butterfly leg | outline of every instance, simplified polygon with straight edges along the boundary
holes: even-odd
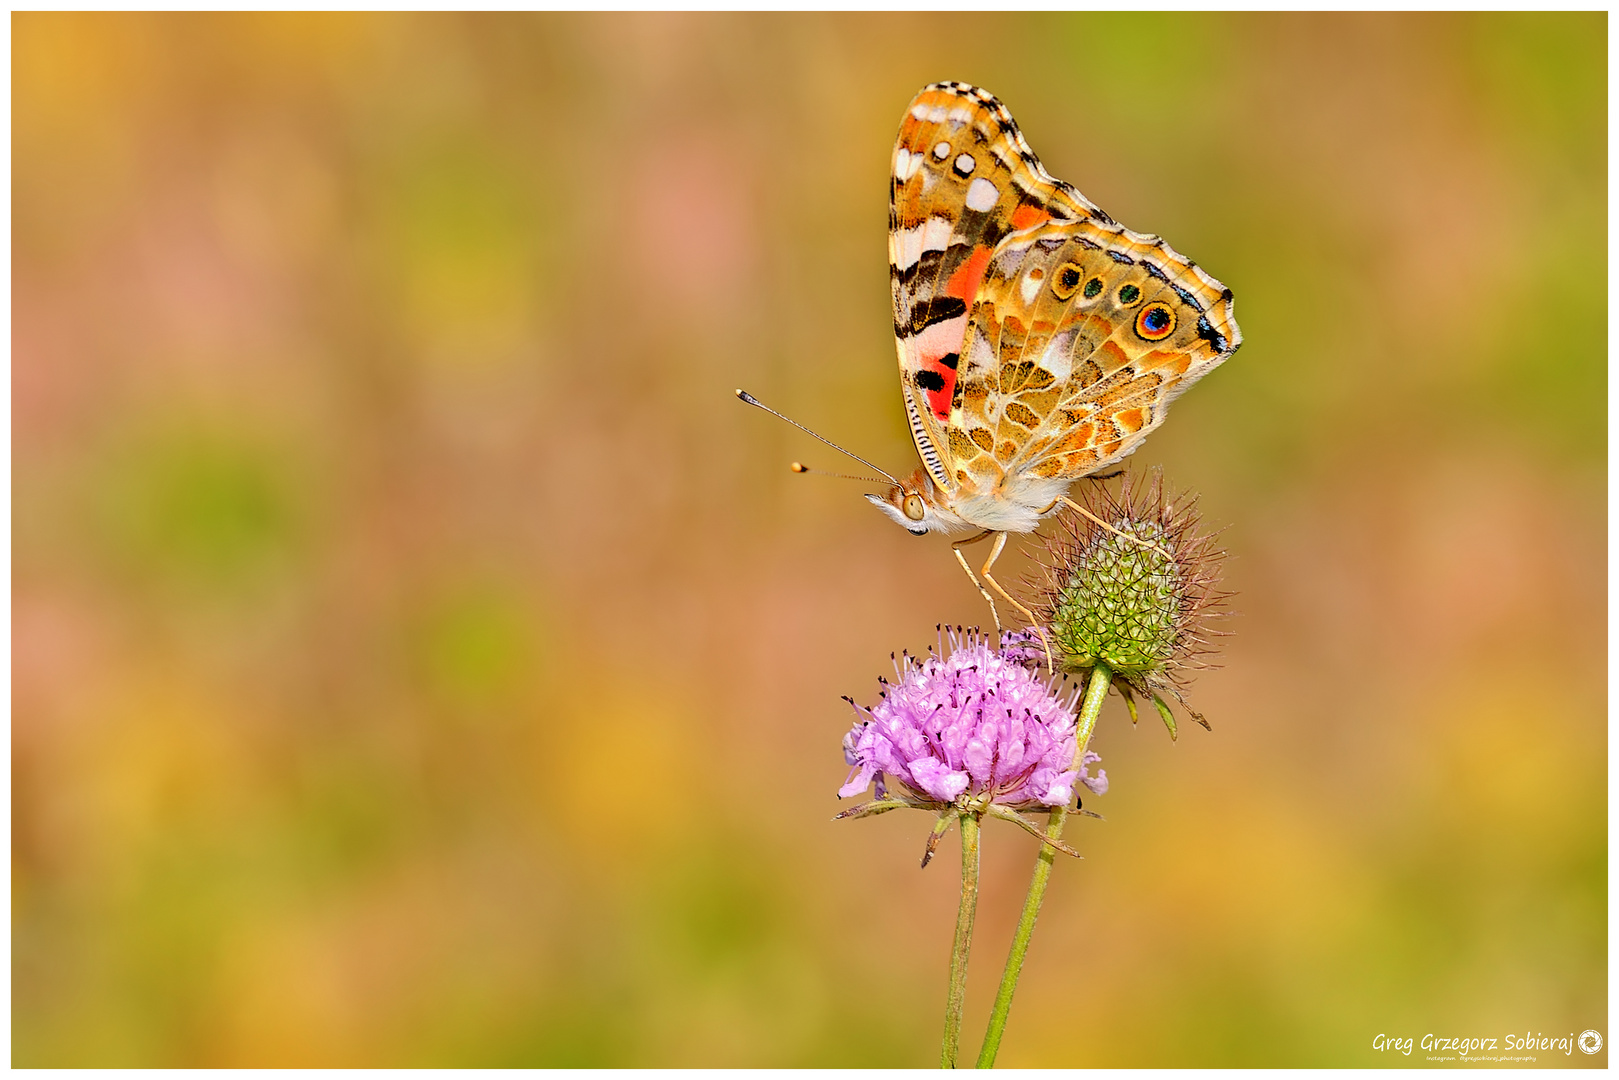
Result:
[[[1049,671],[1054,673],[1054,663],[1045,629],[1041,626],[1033,612],[1021,603],[994,579],[990,571],[1004,549],[1008,534],[1003,531],[995,534],[995,540],[990,553],[979,572],[983,579],[987,582],[1023,615],[1031,627],[1040,637]]]
[[[1159,544],[1125,533],[1101,519],[1085,507],[1066,496],[1061,496],[1057,501],[1063,503],[1105,530],[1142,546],[1151,548],[1173,561],[1175,556]],[[1055,501],[1048,510],[1056,506]]]
[[[964,546],[975,543],[992,535],[991,531],[987,530],[966,540],[953,542],[951,546],[955,556],[965,572],[989,605],[998,636],[1002,630],[994,599],[974,573],[961,550]]]

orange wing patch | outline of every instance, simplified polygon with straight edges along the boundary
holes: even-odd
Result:
[[[1051,213],[1042,207],[1031,204],[1025,203],[1018,206],[1011,216],[1011,226],[1016,231],[1020,231],[1051,219]]]

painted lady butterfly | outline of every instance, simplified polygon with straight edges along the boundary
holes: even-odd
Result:
[[[1027,533],[1062,503],[1073,480],[1099,473],[1129,455],[1163,421],[1169,402],[1230,356],[1241,343],[1230,290],[1154,236],[1126,229],[1039,163],[1005,106],[987,91],[960,82],[940,82],[918,93],[903,117],[892,159],[889,247],[895,335],[905,409],[922,466],[910,478],[868,499],[912,533],[981,531],[952,547],[1001,624],[992,598],[962,555],[961,546],[995,537],[979,575],[1032,621],[1032,616],[990,574],[1010,532]]]
[[[952,545],[956,557],[989,604],[998,629],[1001,619],[983,579],[1033,623],[1035,617],[990,575],[1010,532],[1029,532],[1062,503],[1091,516],[1065,495],[1073,480],[1098,474],[1130,455],[1163,420],[1170,401],[1230,356],[1241,343],[1230,290],[1154,236],[1126,229],[1041,165],[1003,104],[986,91],[964,83],[941,81],[919,92],[903,117],[892,160],[889,245],[895,333],[904,405],[922,466],[903,482],[738,389],[739,398],[776,415],[880,473],[892,483],[886,494],[866,497],[911,533],[979,531]],[[990,554],[975,576],[961,548],[993,536]]]

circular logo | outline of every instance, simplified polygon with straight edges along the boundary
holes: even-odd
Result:
[[[1596,1031],[1588,1029],[1582,1032],[1578,1039],[1578,1047],[1584,1054],[1593,1055],[1600,1051],[1603,1045],[1602,1035]]]

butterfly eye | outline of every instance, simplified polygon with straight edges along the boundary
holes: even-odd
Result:
[[[903,502],[903,509],[907,518],[914,521],[922,521],[925,515],[925,503],[919,494],[911,493],[906,496]]]
[[[1091,278],[1085,285],[1083,291],[1084,298],[1093,299],[1102,292],[1103,284],[1100,278]]]
[[[1155,303],[1143,309],[1136,319],[1135,328],[1137,335],[1149,341],[1159,341],[1168,336],[1175,329],[1176,319],[1170,308],[1160,303]]]
[[[1066,300],[1076,291],[1082,279],[1082,275],[1078,266],[1072,263],[1064,263],[1053,277],[1051,286],[1053,294],[1060,300]]]
[[[1132,305],[1138,301],[1140,297],[1140,290],[1136,285],[1130,284],[1125,284],[1119,288],[1117,296],[1120,304],[1124,306],[1128,306]]]

